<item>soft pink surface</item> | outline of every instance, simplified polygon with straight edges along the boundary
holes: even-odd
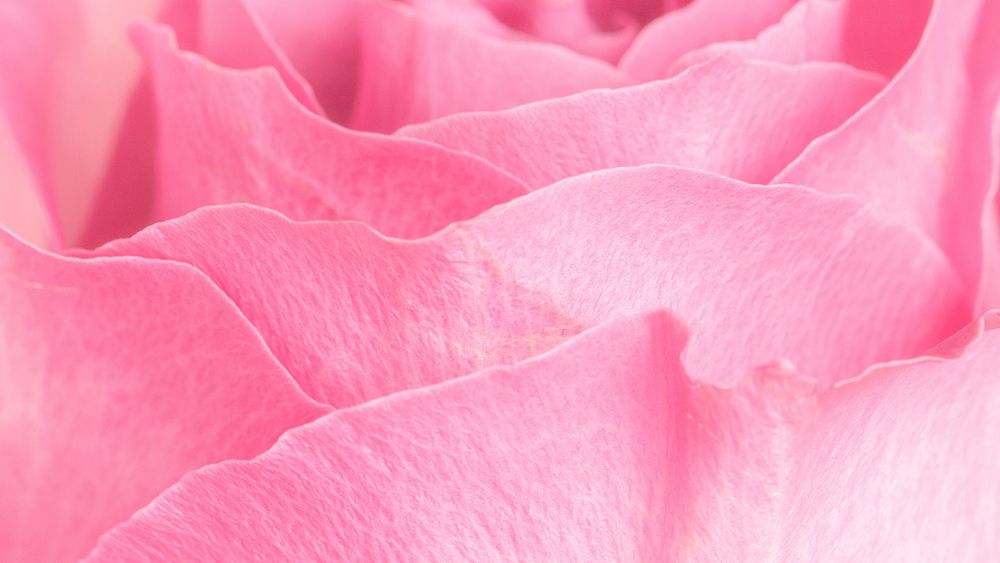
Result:
[[[1000,385],[1000,87],[1000,0],[404,0],[0,0],[0,561],[65,561],[91,554],[93,560],[461,559],[476,560],[1000,560]],[[92,247],[147,227],[133,237],[59,256],[37,248]]]
[[[57,246],[57,235],[54,227],[58,219],[50,215],[52,208],[44,201],[44,192],[40,190],[30,163],[18,142],[10,125],[0,113],[0,178],[4,184],[0,192],[0,224],[32,243],[44,247],[51,248]]]
[[[96,198],[109,181],[112,151],[132,93],[140,76],[140,63],[122,32],[129,19],[154,13],[159,0],[5,0],[0,6],[0,69],[0,151],[0,181],[2,185],[0,220],[33,241],[49,246],[78,244],[85,235]],[[142,171],[126,170],[133,175]],[[124,162],[124,168],[136,167]]]
[[[521,182],[478,158],[421,141],[356,132],[328,122],[305,110],[289,94],[272,70],[236,71],[219,68],[196,56],[178,51],[171,43],[168,31],[143,24],[134,28],[133,35],[148,63],[155,87],[160,121],[159,189],[154,200],[154,218],[169,219],[208,204],[247,202],[274,208],[296,219],[358,219],[389,235],[412,237],[429,234],[456,220],[463,220],[528,191]]]
[[[778,22],[763,30],[755,38],[738,41],[721,41],[690,52],[678,58],[667,74],[672,74],[725,53],[735,53],[747,57],[797,64],[812,61],[845,61],[847,57],[847,30],[849,11],[853,3],[846,0],[799,0]]]
[[[818,64],[799,67],[721,56],[672,79],[622,89],[599,90],[523,106],[502,112],[463,114],[401,129],[399,135],[423,139],[482,157],[506,170],[536,189],[570,176],[601,169],[655,163],[680,165],[714,172],[750,182],[767,182],[802,151],[815,137],[840,125],[884,86],[882,78],[839,65]]]
[[[77,260],[45,255],[0,230],[0,496],[0,561],[67,561],[86,555],[102,532],[124,520],[188,471],[224,459],[253,457],[268,448],[283,430],[303,424],[328,411],[305,396],[267,349],[257,333],[234,306],[204,275],[187,265],[132,258]]]
[[[262,27],[253,13],[246,8],[247,0],[171,0],[162,19],[172,26],[179,38],[182,46],[187,49],[196,49],[217,64],[225,67],[239,69],[270,67],[276,70],[293,96],[308,109],[321,112],[320,106],[309,85],[293,66]]]
[[[833,193],[849,193],[870,204],[880,217],[926,232],[943,249],[970,288],[976,285],[980,271],[982,226],[977,219],[981,216],[991,174],[990,141],[990,121],[1000,90],[1000,3],[979,0],[962,2],[938,1],[934,6],[919,46],[886,90],[839,129],[818,138],[791,164],[774,181],[796,183]]]
[[[387,241],[361,224],[291,223],[271,212],[244,207],[206,209],[102,248],[101,253],[160,257],[189,262],[205,272],[236,302],[309,394],[338,406],[353,404],[392,391],[433,382],[540,352],[567,335],[625,313],[667,306],[692,327],[692,343],[685,360],[696,379],[728,383],[749,367],[785,356],[809,374],[828,382],[854,375],[872,362],[912,355],[939,341],[965,322],[972,297],[962,292],[947,262],[929,242],[902,229],[884,225],[854,202],[790,186],[761,188],[692,169],[654,166],[606,171],[571,179],[517,200],[424,241]]]
[[[629,83],[628,79],[611,65],[550,44],[515,41],[487,36],[441,20],[430,18],[407,6],[395,3],[367,2],[362,7],[359,28],[361,51],[357,91],[351,125],[360,129],[390,132],[404,125],[425,121],[463,111],[504,109],[528,102],[566,95],[594,88],[621,86]]]
[[[941,350],[951,359],[929,358],[876,367],[861,378],[822,392],[781,364],[756,371],[728,389],[689,381],[679,361],[683,332],[662,313],[622,320],[593,330],[538,359],[340,411],[291,432],[256,460],[229,462],[194,472],[101,540],[89,562],[141,557],[159,560],[495,560],[750,561],[769,560],[990,560],[1000,556],[997,534],[1000,415],[994,406],[1000,397],[995,367],[1000,361],[1000,319],[991,313]]]
[[[720,0],[695,0],[684,7],[667,13],[654,20],[640,32],[623,56],[619,66],[630,76],[639,81],[655,80],[668,76],[670,68],[677,59],[685,53],[719,41],[750,39],[779,19],[794,4],[794,0],[766,0],[744,1]]]
[[[287,0],[243,0],[244,5],[294,67],[308,82],[326,113],[333,120],[343,123],[349,118],[356,89],[355,79],[358,59],[357,8],[363,0],[295,0],[295,9],[290,9]]]

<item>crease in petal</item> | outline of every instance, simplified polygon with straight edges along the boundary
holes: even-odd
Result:
[[[189,265],[136,258],[70,259],[42,252],[0,231],[0,387],[4,390],[0,400],[0,560],[65,561],[85,556],[102,532],[120,523],[189,471],[224,459],[253,457],[268,448],[283,431],[312,420],[330,410],[305,396],[238,309],[206,277]]]
[[[842,66],[811,64],[802,68],[724,55],[697,66],[672,79],[625,88],[591,91],[559,99],[543,101],[500,112],[461,114],[401,129],[397,135],[419,138],[479,156],[503,168],[536,189],[567,177],[607,168],[657,163],[697,168],[751,182],[766,182],[791,161],[818,135],[836,128],[885,85],[880,78]]]
[[[133,28],[133,36],[148,63],[156,92],[160,124],[160,186],[154,201],[154,219],[173,218],[205,205],[246,202],[273,208],[296,219],[358,219],[387,234],[406,237],[424,236],[526,192],[524,184],[483,160],[426,142],[352,131],[311,114],[294,101],[271,70],[243,71],[221,68],[193,54],[178,50],[165,29],[142,24]]]
[[[609,170],[569,179],[495,208],[478,217],[417,241],[388,240],[361,224],[293,223],[274,213],[243,206],[208,208],[101,248],[102,254],[172,259],[194,264],[216,282],[239,306],[306,391],[319,400],[341,407],[537,354],[568,336],[620,315],[660,307],[675,311],[694,331],[684,362],[697,381],[725,382],[750,367],[783,357],[824,383],[852,376],[873,362],[918,355],[966,322],[965,294],[952,269],[931,242],[903,228],[883,224],[856,202],[792,186],[768,187],[750,185],[702,171],[662,166]],[[253,260],[233,260],[234,253]]]

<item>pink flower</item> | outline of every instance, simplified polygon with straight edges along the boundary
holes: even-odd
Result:
[[[0,511],[0,561],[472,560],[637,561],[766,560],[987,561],[1000,557],[1000,229],[1000,0],[536,0],[8,0],[0,6]]]

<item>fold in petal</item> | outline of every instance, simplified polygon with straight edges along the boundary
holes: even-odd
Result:
[[[159,560],[406,560],[451,561],[535,560],[662,561],[681,521],[673,511],[672,482],[683,469],[671,463],[683,450],[677,448],[677,415],[683,400],[673,389],[683,376],[678,361],[682,330],[661,314],[628,319],[599,328],[540,358],[509,368],[494,369],[436,387],[411,392],[335,413],[287,434],[268,452],[252,461],[226,463],[196,472],[102,539],[88,561],[136,558]]]
[[[359,23],[361,52],[357,94],[351,123],[354,128],[385,132],[393,131],[404,125],[421,122],[464,111],[504,109],[537,100],[563,96],[594,88],[622,86],[628,84],[627,78],[611,65],[553,45],[506,40],[468,31],[443,21],[426,17],[420,12],[402,4],[378,2],[364,3]]]
[[[694,330],[686,362],[696,379],[728,383],[749,367],[783,357],[825,382],[852,376],[874,361],[911,356],[946,337],[967,320],[966,296],[943,258],[931,244],[903,229],[882,225],[855,203],[794,187],[761,188],[692,169],[651,166],[637,169],[617,169],[569,179],[418,242],[387,241],[361,224],[294,224],[273,213],[246,207],[208,208],[99,249],[104,254],[130,254],[183,261],[201,269],[230,295],[309,394],[336,406],[346,406],[399,390],[424,385],[542,352],[571,334],[626,313],[668,307]]]
[[[532,188],[540,188],[566,177],[601,169],[654,163],[673,164],[710,171],[751,182],[766,182],[791,161],[818,135],[833,130],[865,103],[885,84],[881,79],[844,66],[814,65],[799,68],[722,56],[673,79],[613,90],[600,90],[515,108],[504,112],[463,114],[401,129],[397,134],[423,139],[482,157],[516,176]]]
[[[409,557],[425,560],[622,560],[633,561],[776,560],[993,560],[1000,556],[1000,542],[996,533],[1000,435],[1000,388],[994,371],[1000,360],[1000,317],[995,313],[986,316],[951,342],[951,359],[927,358],[876,367],[860,378],[823,392],[781,363],[755,372],[730,389],[690,382],[677,361],[682,332],[661,315],[627,319],[590,331],[539,359],[337,412],[287,434],[271,450],[251,461],[231,462],[193,472],[124,524],[104,536],[88,561],[136,557],[173,560],[329,559],[394,560]]]
[[[627,75],[640,82],[661,79],[670,75],[669,70],[676,60],[687,52],[721,41],[750,39],[782,17],[796,0],[758,0],[754,2],[725,0],[695,0],[686,6],[666,13],[650,23],[641,31],[623,56],[619,66]]]
[[[465,219],[526,192],[524,184],[480,159],[421,141],[354,132],[312,115],[293,100],[272,71],[235,71],[218,68],[195,56],[177,51],[165,30],[139,25],[132,34],[148,63],[156,91],[160,124],[160,191],[156,194],[154,219],[172,218],[207,204],[248,202],[274,208],[296,219],[347,218],[361,220],[390,235],[411,237],[429,234],[455,221]]]
[[[882,93],[840,128],[816,139],[803,153],[773,180],[777,183],[796,183],[832,193],[850,193],[869,203],[880,217],[927,233],[945,252],[969,288],[978,286],[982,258],[980,221],[983,203],[990,186],[990,121],[1000,90],[1000,58],[996,57],[1000,23],[1000,4],[978,0],[967,2],[937,1],[927,23],[927,29],[911,59]]]
[[[269,447],[281,432],[316,418],[328,410],[308,399],[270,353],[251,325],[206,277],[187,265],[132,258],[77,260],[42,254],[0,231],[0,413],[0,559],[7,561],[65,561],[84,556],[104,531],[121,522],[188,471],[224,459],[253,457]]]

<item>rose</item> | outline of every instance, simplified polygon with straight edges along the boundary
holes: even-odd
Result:
[[[4,8],[4,78],[4,222],[21,236],[50,247],[98,244],[154,221],[172,219],[91,252],[47,253],[3,236],[0,456],[3,560],[68,558],[125,559],[580,559],[988,559],[996,552],[997,366],[995,272],[997,2],[923,4],[818,0],[754,3],[700,0],[658,16],[657,3],[412,2],[413,6],[315,0],[295,9],[265,0],[176,4],[159,8],[165,27],[139,23],[130,30],[145,67],[103,33],[156,6],[111,7],[81,1],[70,15],[46,3],[13,2]],[[411,243],[388,239],[355,222],[298,223],[258,208],[233,203],[268,206],[296,220],[356,218],[391,236],[426,237]]]

